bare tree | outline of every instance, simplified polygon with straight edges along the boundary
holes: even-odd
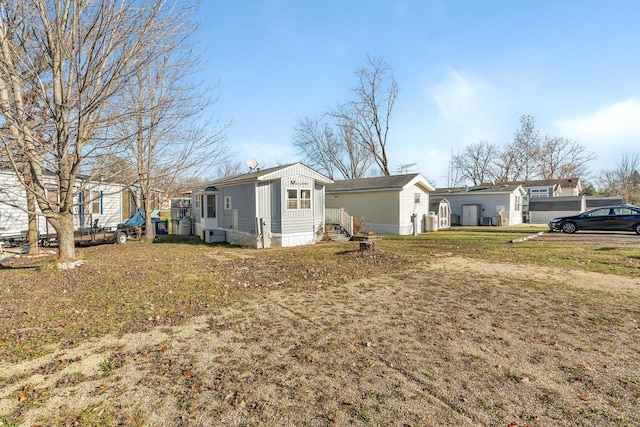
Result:
[[[575,141],[560,137],[553,137],[545,135],[540,145],[539,168],[540,179],[548,179],[567,178],[584,175],[588,171],[587,167],[588,163],[596,158],[595,153],[587,151],[584,146]]]
[[[354,96],[352,100],[338,106],[330,115],[337,119],[340,127],[344,129],[355,138],[356,142],[366,148],[373,156],[374,161],[384,175],[390,175],[389,162],[387,152],[387,145],[392,111],[399,92],[399,88],[394,76],[390,65],[382,59],[368,56],[367,65],[357,71],[359,83],[353,90]]]
[[[475,186],[495,179],[495,163],[500,154],[499,148],[495,145],[481,139],[479,142],[467,146],[463,152],[457,155],[454,155],[452,161],[461,178],[471,181]]]
[[[457,161],[461,154],[458,150],[457,154],[452,150],[451,150],[449,163],[448,161],[447,175],[445,176],[447,184],[445,185],[449,188],[458,187],[464,185],[465,181],[462,171],[458,168]]]
[[[535,120],[532,116],[524,115],[520,117],[521,128],[516,131],[513,141],[501,149],[496,146],[483,141],[479,144],[472,145],[457,155],[453,157],[453,169],[459,169],[457,173],[475,183],[481,178],[486,180],[489,176],[496,181],[513,181],[539,179],[567,178],[588,173],[587,164],[595,158],[595,154],[586,150],[584,146],[569,139],[547,135],[541,136],[539,131],[535,127]]]
[[[164,37],[162,45],[153,46],[154,53],[151,60],[136,70],[123,93],[123,119],[117,125],[121,138],[126,141],[124,153],[135,162],[133,181],[126,183],[139,189],[142,207],[145,213],[146,238],[150,239],[154,237],[152,210],[157,209],[156,203],[158,193],[170,194],[178,178],[184,175],[201,176],[213,167],[226,161],[228,149],[224,143],[227,125],[214,118],[204,117],[202,111],[208,111],[215,101],[210,99],[201,85],[190,83],[199,59],[193,52],[198,51],[187,44],[188,37],[194,32],[193,18],[197,3],[174,13],[173,18],[172,32]]]
[[[293,144],[299,151],[309,165],[326,174],[329,178],[334,179],[337,172],[345,179],[353,179],[363,177],[371,165],[373,157],[369,150],[357,142],[351,127],[338,124],[332,127],[329,123],[323,122],[318,118],[303,117],[298,119],[294,130]]]
[[[12,166],[22,186],[33,193],[41,213],[57,231],[59,242],[59,258],[74,259],[73,214],[78,194],[86,189],[76,179],[87,165],[116,151],[121,140],[111,134],[110,127],[122,119],[121,109],[115,104],[123,98],[119,96],[135,74],[159,54],[156,48],[173,31],[175,9],[165,0],[144,0],[133,2],[117,0],[4,0],[0,8],[0,117],[4,120],[2,142],[3,153]],[[41,117],[32,120],[24,106],[25,93],[33,90],[43,107]],[[46,171],[53,173],[58,199],[54,202],[47,197]],[[26,175],[15,156],[17,152],[25,161],[30,174]],[[95,177],[92,172],[84,183]],[[24,179],[30,175],[31,184]]]
[[[510,176],[511,180],[528,180],[537,178],[539,176],[538,167],[541,148],[541,139],[539,131],[535,129],[535,120],[532,116],[524,115],[520,117],[521,128],[515,134],[514,139],[507,149],[507,155],[502,157],[510,159],[509,169],[511,170]]]
[[[614,170],[604,170],[597,181],[600,192],[605,195],[614,196],[620,196],[626,203],[636,204],[640,202],[640,154],[635,153],[633,154],[624,154]]]

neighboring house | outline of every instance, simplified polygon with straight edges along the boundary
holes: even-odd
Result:
[[[503,225],[507,226],[522,224],[522,202],[526,193],[521,185],[497,185],[488,184],[473,187],[455,188],[438,188],[430,196],[435,197],[445,197],[451,206],[452,224],[467,225]]]
[[[531,199],[529,203],[530,222],[536,224],[546,224],[552,219],[557,217],[575,215],[585,211],[586,207],[586,198],[583,194],[579,196],[567,196]]]
[[[546,197],[578,196],[582,193],[583,188],[579,177],[572,177],[571,178],[559,179],[535,180],[510,181],[506,182],[499,182],[496,184],[517,185],[521,185],[526,192],[529,199],[535,198]]]
[[[193,233],[206,242],[227,242],[231,244],[260,248],[275,246],[287,247],[312,244],[323,237],[325,223],[325,186],[333,182],[331,179],[300,163],[296,163],[262,170],[256,170],[248,173],[216,180],[203,187],[194,189],[192,195],[192,211]]]
[[[441,196],[430,195],[429,200],[429,211],[434,213],[437,217],[437,221],[438,229],[443,229],[450,228],[451,222],[451,207],[449,201],[445,198]]]
[[[361,232],[373,232],[381,234],[394,234],[405,235],[414,234],[426,231],[426,222],[429,211],[429,192],[435,190],[420,173],[414,174],[375,177],[337,181],[327,186],[326,193],[326,208],[344,208],[362,227]]]
[[[84,186],[85,190],[76,195],[73,221],[75,230],[91,227],[96,221],[100,227],[113,228],[136,213],[139,203],[139,195],[131,191],[121,184],[91,181],[79,176],[76,182],[76,189]],[[28,228],[28,215],[23,209],[27,208],[26,192],[13,171],[5,170],[0,172],[0,238],[18,237],[26,235]],[[44,176],[47,196],[53,202],[58,202],[58,195],[55,175],[47,172]],[[55,231],[42,214],[37,216],[39,234],[44,235],[55,234]]]
[[[579,177],[570,177],[572,178],[557,179],[535,180],[507,181],[496,183],[502,185],[521,185],[527,193],[523,200],[523,221],[530,222],[529,213],[529,201],[538,198],[554,197],[577,196],[581,194],[583,190],[582,184]]]

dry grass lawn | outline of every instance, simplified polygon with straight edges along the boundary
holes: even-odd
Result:
[[[505,235],[484,252],[467,248],[459,240],[383,239],[375,252],[357,252],[357,243],[321,244],[311,247],[261,251],[178,243],[153,244],[133,243],[84,249],[79,253],[88,263],[71,272],[52,269],[0,269],[0,425],[13,426],[258,426],[262,425],[311,426],[355,425],[396,426],[549,426],[553,425],[640,426],[640,259],[619,255],[625,272],[617,275],[524,260],[540,250],[540,243],[528,242],[514,247]],[[601,251],[609,264],[616,250]]]

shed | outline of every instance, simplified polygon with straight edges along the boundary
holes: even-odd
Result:
[[[436,196],[430,194],[429,201],[429,211],[434,213],[437,217],[438,229],[443,229],[450,228],[451,224],[451,208],[450,204],[448,200],[442,196]]]
[[[450,203],[452,218],[452,224],[454,218],[464,219],[464,225],[517,225],[522,223],[522,202],[526,193],[521,185],[499,185],[488,184],[472,187],[437,188],[431,197],[445,197]]]
[[[324,230],[325,208],[325,186],[334,181],[301,163],[294,163],[215,180],[202,187],[195,188],[192,193],[192,210],[193,232],[206,242],[225,241],[231,244],[260,248],[275,246],[287,247],[312,244],[322,237]]]
[[[537,198],[529,200],[529,205],[530,219],[531,223],[546,224],[552,219],[557,217],[575,215],[585,211],[586,209],[586,199],[584,195],[579,196],[571,196],[543,198]]]
[[[364,232],[370,231],[382,234],[392,234],[407,235],[426,231],[426,220],[430,209],[429,202],[429,192],[435,190],[420,173],[412,174],[363,178],[337,181],[327,186],[327,193],[326,204],[327,208],[343,208],[360,223]]]

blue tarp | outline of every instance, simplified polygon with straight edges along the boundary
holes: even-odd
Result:
[[[136,214],[126,221],[125,221],[124,225],[128,226],[139,227],[145,225],[144,210],[145,209],[139,208]]]

